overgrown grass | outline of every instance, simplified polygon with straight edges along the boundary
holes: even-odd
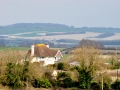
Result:
[[[62,51],[62,50],[66,48],[50,48],[53,49]]]
[[[29,47],[0,47],[0,50],[3,50],[11,48],[11,49],[16,50],[29,50],[31,48]]]

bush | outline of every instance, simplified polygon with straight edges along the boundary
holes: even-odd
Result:
[[[69,70],[69,66],[70,67],[67,63],[58,63],[57,68],[59,70]]]
[[[60,72],[62,73],[58,73],[57,80],[57,82],[58,86],[68,88],[68,87],[72,87],[73,86],[73,82],[72,79],[71,79],[69,74],[64,72]]]
[[[91,89],[94,90],[100,90],[100,85],[96,82],[92,82],[91,85]]]
[[[36,78],[32,84],[35,88],[41,88],[39,87],[48,88],[52,86],[52,85],[48,79],[43,79],[37,78],[37,80]]]
[[[112,89],[116,89],[120,90],[120,80],[117,80],[111,85]]]
[[[11,88],[17,88],[26,86],[26,83],[29,78],[29,74],[27,74],[28,72],[28,64],[29,66],[28,62],[25,62],[24,65],[22,65],[18,63],[19,64],[12,63],[8,63],[6,66],[5,74],[4,74],[2,78],[0,78],[1,79],[3,79],[1,81],[2,85],[7,86],[9,86]]]
[[[68,77],[69,78],[65,78],[63,81],[65,89],[66,88],[74,86],[73,85],[72,79]]]
[[[64,70],[64,66],[65,68],[64,63],[58,63],[57,68],[59,70]]]

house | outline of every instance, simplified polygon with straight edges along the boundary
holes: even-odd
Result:
[[[27,55],[32,57],[31,63],[37,62],[41,62],[43,65],[44,66],[45,66],[52,64],[56,64],[54,63],[62,58],[60,57],[63,57],[60,51],[58,50],[54,50],[49,48],[49,44],[37,44],[36,47],[33,43],[31,46],[31,48],[28,52]]]

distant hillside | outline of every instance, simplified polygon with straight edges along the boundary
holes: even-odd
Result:
[[[15,23],[15,24],[3,26],[6,27],[48,27],[57,28],[55,27],[64,28],[75,28],[74,26],[69,27],[68,25],[62,24],[46,23]],[[87,30],[88,32],[88,30],[90,31],[99,30],[97,31],[101,30],[104,30],[106,33],[107,30],[111,31],[112,30],[120,30],[120,28],[116,28],[108,27],[110,28],[102,27],[80,27],[82,28],[77,28],[75,29],[81,29],[85,31]],[[4,27],[2,26],[0,26],[0,27]]]
[[[16,29],[18,33],[22,33],[20,31],[24,32],[22,31],[26,32],[30,31],[30,32],[35,30],[38,31],[43,31],[44,29],[44,31],[59,32],[65,32],[76,31],[91,32],[98,32],[107,33],[105,32],[114,33],[120,33],[120,28],[113,28],[109,27],[111,28],[101,27],[85,27],[75,28],[74,26],[70,26],[70,27],[66,25],[62,24],[47,23],[17,23],[15,24],[3,26],[0,26],[0,31],[3,30],[9,30],[7,32],[9,33],[10,30],[10,33],[12,28],[12,32],[16,32]]]
[[[109,33],[105,33],[98,35],[100,36],[94,37],[97,38],[104,38],[109,37],[114,35],[116,34],[112,33],[107,32]]]
[[[101,45],[103,44],[106,45],[120,45],[120,37],[119,39],[120,33],[120,28],[114,28],[96,27],[86,27],[76,28],[73,26],[69,26],[62,24],[44,23],[18,23],[14,24],[5,26],[0,26],[0,42],[1,46],[30,46],[33,42],[34,44],[41,43],[52,43],[50,44],[54,47],[60,47],[64,48],[73,47],[77,45],[80,40],[82,40],[80,45],[89,45],[94,46],[99,48],[103,48],[105,46]],[[102,42],[102,44],[99,43],[100,42],[96,42],[90,41],[89,40],[94,40]],[[87,41],[83,42],[82,38],[83,39],[88,39],[88,41]],[[44,42],[42,41],[45,40]]]
[[[60,28],[69,28],[69,26],[63,24],[59,24],[47,23],[15,23],[17,24],[8,25],[4,27],[36,27],[40,28],[44,27],[48,27],[57,28],[55,27]]]
[[[113,39],[115,40],[119,40],[120,29],[120,28],[113,28],[97,27],[87,27],[75,28],[74,26],[70,26],[70,27],[66,25],[62,24],[45,23],[17,23],[15,24],[9,25],[0,27],[0,34],[1,38],[6,38],[8,37],[4,37],[2,36],[7,36],[11,38],[29,39],[29,37],[33,37],[39,39],[41,39],[37,37],[47,36],[47,37],[46,37],[42,39],[48,38],[48,36],[50,37],[49,40],[51,38],[50,36],[55,36],[51,39],[56,39],[55,35],[56,36],[61,37],[63,37],[59,39],[76,39],[76,38],[72,38],[72,37],[76,37],[77,36],[77,40],[79,39],[80,40],[85,38],[90,39],[97,40],[101,40],[107,38],[109,39],[109,37],[114,37]],[[67,36],[72,34],[74,34],[74,36],[69,36],[69,37]],[[93,33],[95,34],[91,34],[91,32]],[[77,35],[79,35],[79,37],[78,37]],[[118,33],[119,33],[119,34],[115,34]],[[96,38],[98,39],[93,39]],[[110,38],[111,39],[112,41],[112,38]],[[60,36],[61,35],[63,36]]]

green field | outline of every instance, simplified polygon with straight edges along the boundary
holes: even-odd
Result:
[[[17,50],[29,50],[31,48],[27,47],[0,47],[0,50],[12,49]]]
[[[102,32],[106,33],[104,32],[120,33],[120,29],[116,28],[89,28],[85,27],[81,28],[61,28],[57,27],[59,28],[54,27],[50,28],[48,27],[4,27],[0,28],[0,35],[11,35],[15,34],[24,33],[30,32],[30,35],[29,33],[27,34],[23,34],[19,35],[22,36],[22,35],[27,37],[28,36],[32,36],[37,34],[35,33],[46,32],[67,32],[76,31],[91,32],[100,32],[104,33]]]

